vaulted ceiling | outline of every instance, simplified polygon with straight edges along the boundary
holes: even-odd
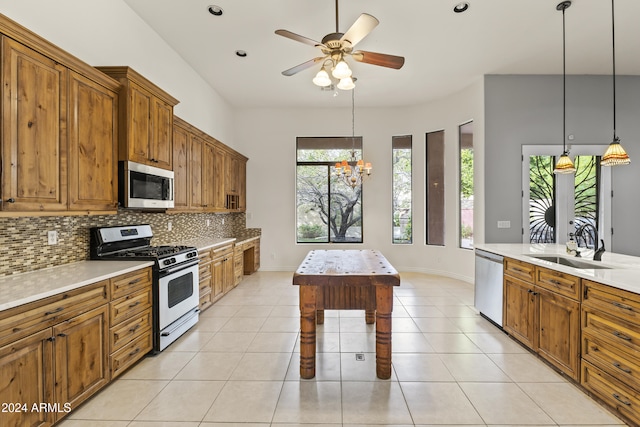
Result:
[[[381,23],[357,45],[356,49],[405,56],[403,69],[398,70],[349,61],[357,80],[356,97],[359,106],[407,106],[426,103],[458,91],[479,80],[486,74],[562,74],[562,13],[556,10],[559,0],[469,0],[469,8],[463,13],[452,12],[459,0],[342,0],[339,4],[339,32],[345,32],[361,13],[372,14]],[[289,77],[283,76],[282,71],[320,55],[318,48],[276,35],[274,30],[285,29],[317,41],[336,30],[335,0],[125,0],[128,5],[174,49],[224,98],[234,107],[329,107],[350,105],[350,95],[343,91],[322,91],[311,82],[320,64]],[[568,74],[593,74],[612,75],[612,37],[611,0],[574,0],[566,12],[566,65]],[[640,0],[615,0],[616,75],[640,75]],[[208,11],[210,4],[222,7],[223,15],[215,16]],[[236,49],[248,52],[245,58],[236,56]]]

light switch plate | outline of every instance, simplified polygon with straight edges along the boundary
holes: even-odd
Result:
[[[502,221],[497,221],[497,228],[499,228],[506,229],[511,227],[510,221],[506,220],[500,220]]]

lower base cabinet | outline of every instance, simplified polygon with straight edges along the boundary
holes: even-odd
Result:
[[[0,312],[0,405],[0,426],[49,426],[60,420],[107,384],[127,367],[143,357],[152,348],[151,319],[151,299],[146,306],[142,296],[147,286],[151,293],[151,269],[147,268]],[[113,307],[118,307],[117,318],[114,324]]]

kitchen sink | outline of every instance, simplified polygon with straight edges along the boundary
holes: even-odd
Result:
[[[554,263],[571,267],[579,269],[609,269],[612,267],[605,266],[600,264],[584,262],[571,258],[563,257],[559,256],[545,255],[527,255],[533,258]]]

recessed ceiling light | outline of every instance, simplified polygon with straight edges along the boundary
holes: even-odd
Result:
[[[235,52],[237,56],[242,58],[247,57],[247,52],[243,50],[236,50],[236,52]]]
[[[454,6],[453,11],[456,13],[460,13],[464,12],[469,9],[470,4],[467,2],[461,2]]]
[[[209,12],[210,13],[215,16],[221,16],[223,13],[223,9],[219,6],[215,5],[211,5],[207,7]]]

